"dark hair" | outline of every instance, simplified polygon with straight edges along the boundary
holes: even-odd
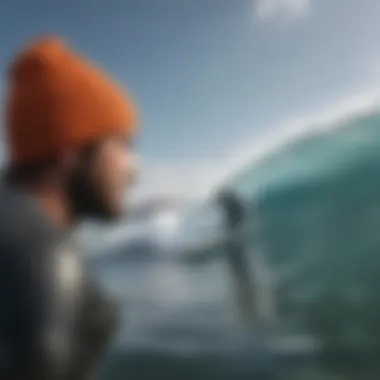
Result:
[[[12,164],[4,169],[3,178],[7,183],[14,185],[23,185],[31,183],[38,182],[42,180],[57,167],[58,163],[58,159],[49,159],[43,161],[30,163],[20,164]]]
[[[51,157],[46,159],[30,163],[18,164],[12,164],[5,168],[4,171],[3,177],[7,183],[18,185],[25,185],[42,181],[55,170],[59,165],[59,158],[55,157]],[[81,147],[78,154],[85,160],[88,160],[95,156],[97,149],[101,142],[97,142]]]

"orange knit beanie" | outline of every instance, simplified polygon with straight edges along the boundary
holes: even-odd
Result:
[[[10,159],[12,163],[21,163],[32,162],[54,157],[68,150],[86,145],[118,132],[131,136],[137,127],[137,113],[131,99],[104,73],[66,45],[58,38],[47,38],[37,42],[21,53],[11,66],[8,100],[6,107],[6,138],[9,145]]]

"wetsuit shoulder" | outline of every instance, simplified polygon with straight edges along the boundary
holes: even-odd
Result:
[[[0,377],[15,380],[26,378],[45,380],[64,380],[70,364],[74,344],[74,331],[78,292],[80,284],[80,276],[73,276],[73,272],[79,274],[80,267],[76,261],[78,256],[65,243],[65,235],[49,223],[24,198],[11,194],[1,194],[0,201],[4,207],[0,207],[0,293],[4,301],[3,308],[4,312],[0,319]]]

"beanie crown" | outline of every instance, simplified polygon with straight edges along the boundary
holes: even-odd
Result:
[[[131,99],[122,89],[99,68],[89,62],[71,49],[61,39],[49,37],[41,40],[30,46],[19,55],[10,67],[9,90],[6,112],[6,132],[10,148],[11,161],[22,162],[41,159],[60,154],[69,149],[74,149],[103,138],[115,132],[122,132],[132,136],[137,126],[137,112]]]

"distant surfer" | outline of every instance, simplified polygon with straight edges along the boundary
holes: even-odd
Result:
[[[224,189],[217,195],[216,199],[223,211],[224,215],[226,235],[230,237],[226,244],[225,249],[230,270],[232,274],[235,287],[235,295],[237,303],[245,329],[243,330],[244,334],[243,340],[243,350],[238,350],[233,360],[239,364],[236,368],[237,372],[234,374],[234,378],[244,379],[259,378],[264,380],[273,379],[275,367],[272,354],[268,346],[270,336],[266,326],[261,319],[258,307],[258,299],[255,298],[257,291],[254,274],[250,272],[250,264],[255,256],[248,258],[247,245],[249,238],[247,234],[247,217],[253,217],[247,215],[247,211],[244,203],[237,193],[230,189]]]
[[[0,287],[2,305],[0,316],[0,378],[8,380],[86,380],[91,378],[117,326],[117,308],[93,278],[83,261],[72,233],[78,223],[85,217],[94,217],[109,220],[116,218],[122,213],[126,190],[132,181],[134,169],[132,163],[132,140],[137,128],[137,114],[130,97],[98,68],[57,38],[50,37],[36,42],[22,51],[11,65],[5,114],[5,141],[10,158],[0,187]]]
[[[235,296],[237,300],[237,305],[241,313],[241,317],[248,326],[255,322],[254,297],[253,286],[249,270],[249,263],[246,256],[245,247],[246,238],[242,233],[246,221],[244,204],[235,192],[229,189],[224,189],[217,194],[217,202],[222,208],[224,215],[226,234],[232,238],[227,241],[225,248],[227,259],[235,284]]]

